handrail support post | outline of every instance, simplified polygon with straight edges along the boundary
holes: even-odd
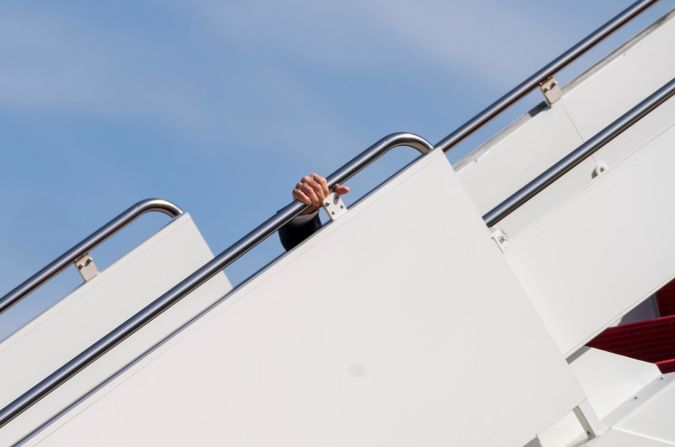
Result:
[[[562,89],[557,81],[554,76],[550,76],[540,83],[539,84],[539,88],[541,92],[544,97],[546,102],[549,107],[554,103],[558,101],[562,96]]]
[[[81,276],[84,281],[88,282],[100,273],[92,257],[89,253],[84,253],[83,255],[77,258],[74,262],[74,264]]]

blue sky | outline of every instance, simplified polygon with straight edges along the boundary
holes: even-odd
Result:
[[[413,131],[435,143],[491,102],[632,2],[623,0],[566,1],[490,0],[471,2],[421,0],[315,2],[303,0],[230,2],[206,0],[123,0],[114,2],[5,0],[0,5],[0,192],[4,211],[0,220],[0,294],[3,294],[124,209],[142,198],[161,197],[175,202],[191,214],[214,252],[223,250],[290,201],[290,189],[301,175],[314,170],[325,176],[384,135],[397,131]],[[77,285],[79,277],[72,270],[0,318],[0,337]],[[164,224],[165,216],[146,216],[93,253],[99,266],[105,267]],[[559,77],[565,82],[674,5],[666,0],[646,13]],[[414,157],[412,151],[402,149],[388,156],[350,182],[356,198]],[[282,251],[274,237],[226,271],[238,283]],[[541,99],[533,95],[499,121],[448,155],[454,161]]]

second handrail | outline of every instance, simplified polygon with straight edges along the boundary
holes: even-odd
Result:
[[[596,45],[633,18],[658,1],[659,0],[641,0],[634,3],[583,39],[568,50],[539,70],[485,109],[436,144],[436,147],[446,152],[467,137],[487,123],[503,111],[532,91],[551,76],[571,63]]]
[[[528,201],[533,197],[618,136],[642,118],[675,94],[675,77],[638,104],[578,147],[502,202],[482,217],[488,227],[492,227]]]
[[[136,203],[73,247],[5,295],[0,300],[0,313],[5,311],[74,262],[81,256],[87,253],[121,229],[143,214],[150,212],[161,212],[174,218],[184,213],[177,205],[162,199],[148,199]]]

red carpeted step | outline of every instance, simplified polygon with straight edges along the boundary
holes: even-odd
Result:
[[[666,374],[667,373],[675,372],[675,359],[671,359],[669,360],[661,361],[656,363],[662,373]]]
[[[675,315],[609,328],[588,343],[588,346],[637,359],[654,363],[675,359]]]
[[[659,290],[656,294],[656,299],[659,311],[659,315],[662,316],[675,315],[675,280],[672,280],[665,286]]]
[[[675,372],[675,280],[673,280],[656,293],[656,299],[661,317],[649,321],[645,321],[608,328],[589,343],[588,346],[621,355],[649,362],[655,363],[663,373]]]

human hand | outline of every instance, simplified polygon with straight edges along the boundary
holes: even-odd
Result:
[[[315,212],[322,204],[325,199],[330,193],[326,179],[313,172],[311,175],[305,176],[298,182],[292,192],[292,198],[310,206],[303,214],[307,214]],[[339,195],[344,195],[350,192],[349,187],[340,184],[336,184],[332,191]]]

